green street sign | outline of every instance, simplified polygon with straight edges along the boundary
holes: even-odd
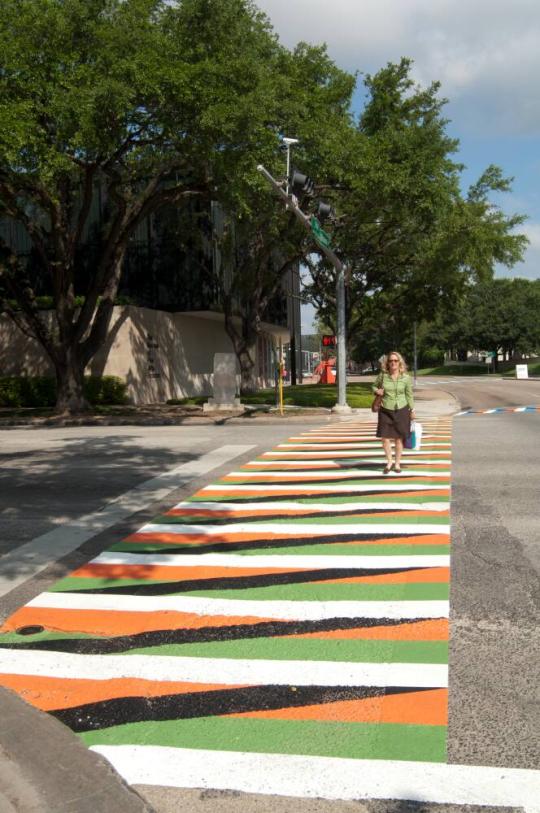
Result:
[[[329,234],[322,228],[319,222],[315,216],[312,216],[310,221],[311,225],[311,229],[316,241],[322,246],[326,248],[330,248],[331,238]]]

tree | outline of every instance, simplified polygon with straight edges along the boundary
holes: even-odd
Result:
[[[427,88],[417,87],[410,77],[411,61],[403,58],[398,65],[391,64],[365,80],[368,98],[351,143],[347,164],[342,168],[333,199],[338,213],[333,238],[349,271],[347,308],[348,328],[352,341],[375,332],[392,339],[392,345],[400,344],[405,333],[410,333],[413,319],[432,319],[439,308],[449,308],[472,280],[490,279],[496,262],[511,266],[521,258],[527,239],[514,231],[525,219],[519,215],[507,217],[489,201],[490,193],[509,190],[510,184],[497,167],[489,167],[465,198],[459,189],[462,166],[453,159],[459,143],[448,136],[442,111],[446,101],[438,97],[439,86],[436,82]],[[320,258],[311,267],[313,282],[310,293],[327,321],[332,324],[335,312],[334,273]]]
[[[129,239],[138,225],[153,212],[196,195],[210,201],[233,178],[243,178],[257,151],[264,154],[277,138],[268,123],[276,120],[275,73],[282,55],[266,19],[249,0],[21,0],[4,0],[0,27],[0,215],[20,224],[30,241],[39,268],[35,276],[6,240],[0,242],[0,292],[3,308],[23,331],[38,340],[51,359],[56,372],[59,411],[76,412],[86,409],[82,388],[84,370],[107,336]],[[81,263],[97,186],[105,202],[92,267]],[[45,279],[54,301],[53,320],[44,319],[36,304],[36,283]]]
[[[254,161],[246,176],[228,188],[227,208],[232,214],[230,228],[225,234],[222,247],[227,260],[221,280],[221,297],[227,331],[239,360],[243,392],[250,392],[256,388],[254,349],[265,313],[275,299],[285,274],[296,267],[316,245],[291,212],[287,212],[263,179],[254,172]],[[281,48],[279,70],[276,74],[278,111],[274,128],[301,141],[294,151],[294,159],[304,172],[315,174],[321,184],[332,180],[333,167],[342,163],[351,129],[350,104],[355,81],[353,76],[337,68],[323,48],[300,43],[292,52]],[[279,179],[285,176],[284,157],[273,144],[264,152],[259,153],[257,162],[263,162]]]
[[[540,280],[512,279],[496,279],[471,285],[451,313],[440,316],[432,326],[426,337],[426,341],[433,341],[435,335],[438,343],[455,352],[458,358],[466,359],[468,351],[495,351],[502,353],[508,360],[517,354],[536,354],[540,349],[540,325],[538,321],[538,314],[540,307]]]

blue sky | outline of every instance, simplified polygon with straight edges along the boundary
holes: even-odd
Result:
[[[514,176],[513,191],[494,200],[506,212],[527,214],[529,219],[522,229],[531,241],[524,260],[512,270],[498,268],[497,276],[518,276],[535,279],[540,277],[540,4],[537,0],[330,0],[255,0],[260,9],[267,13],[283,43],[289,47],[301,40],[316,43],[326,42],[330,56],[339,66],[352,72],[374,73],[388,62],[397,62],[403,55],[414,59],[414,78],[423,85],[435,80],[442,82],[441,95],[449,100],[445,113],[450,120],[449,133],[460,140],[459,160],[467,166],[463,179],[466,186],[477,178],[490,162],[501,166],[506,176]],[[355,109],[361,109],[362,93],[360,87],[355,98]],[[308,328],[311,317],[307,308],[304,320]]]

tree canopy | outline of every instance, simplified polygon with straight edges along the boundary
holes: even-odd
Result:
[[[57,375],[60,409],[83,409],[82,372],[107,335],[128,241],[142,219],[167,204],[178,204],[190,196],[235,198],[234,186],[253,174],[254,154],[267,155],[277,145],[275,128],[281,96],[283,52],[264,17],[249,0],[22,0],[4,0],[0,24],[0,214],[23,227],[54,297],[54,321],[45,321],[36,306],[34,282],[6,239],[0,243],[0,278],[4,308],[23,330],[38,339],[53,361]],[[93,198],[99,185],[105,201],[99,229],[95,266],[81,274],[79,255],[88,230]]]
[[[447,135],[447,120],[443,117],[444,99],[440,99],[438,82],[425,89],[414,84],[410,76],[411,61],[404,59],[366,78],[367,101],[350,141],[350,151],[331,192],[338,213],[333,238],[348,268],[348,320],[351,342],[364,341],[373,331],[397,337],[413,319],[433,318],[439,307],[448,307],[472,281],[491,279],[496,262],[511,266],[521,258],[527,239],[514,230],[525,220],[521,215],[507,216],[489,200],[491,193],[510,190],[510,183],[498,167],[490,166],[465,195],[461,191],[462,165],[455,159],[459,143]],[[319,257],[311,265],[313,281],[310,291],[326,322],[333,324],[335,308],[333,271]]]
[[[60,410],[76,411],[85,408],[82,387],[84,370],[107,336],[130,240],[144,220],[167,205],[182,207],[187,200],[219,201],[228,217],[219,243],[225,260],[219,282],[226,326],[242,366],[244,384],[253,385],[253,346],[265,311],[286,270],[303,258],[313,270],[311,294],[325,323],[333,325],[335,304],[333,272],[317,254],[315,244],[274,197],[255,167],[262,162],[278,177],[284,177],[284,157],[278,148],[282,134],[301,139],[294,153],[296,164],[317,179],[317,193],[335,204],[334,244],[348,267],[348,320],[353,336],[372,323],[397,332],[412,314],[432,317],[437,307],[460,297],[470,280],[490,279],[495,261],[511,265],[521,257],[526,240],[514,231],[524,218],[504,216],[490,201],[491,192],[510,188],[498,167],[490,167],[466,195],[460,191],[461,165],[455,161],[457,142],[448,136],[437,83],[423,89],[412,83],[408,59],[365,78],[368,100],[357,122],[350,111],[356,77],[337,68],[323,47],[301,43],[291,51],[280,44],[268,20],[250,0],[4,0],[0,22],[0,218],[20,227],[28,241],[32,264],[0,235],[0,306],[23,331],[39,341],[55,365]],[[43,283],[54,300],[53,319],[44,319],[35,295]],[[94,248],[90,260],[85,250],[91,228]],[[96,196],[100,199],[100,218],[92,220]]]

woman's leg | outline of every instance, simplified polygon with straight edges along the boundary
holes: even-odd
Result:
[[[388,467],[392,466],[392,451],[391,440],[387,438],[382,438],[382,443],[386,458]]]
[[[401,463],[401,459],[403,448],[403,440],[400,438],[396,438],[395,443],[395,463],[396,469],[400,469]]]

